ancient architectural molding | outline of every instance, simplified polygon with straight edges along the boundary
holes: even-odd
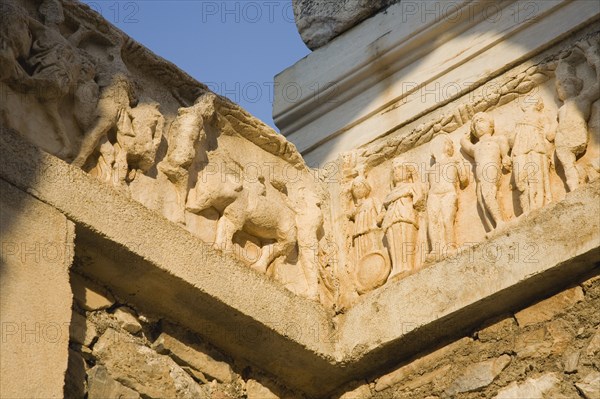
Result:
[[[508,1],[500,3],[485,1],[468,1],[418,0],[404,3],[400,2],[360,24],[276,76],[274,106],[274,119],[283,134],[296,145],[310,166],[321,167],[334,160],[340,152],[351,150],[393,133],[418,118],[468,93],[514,66],[548,48],[570,33],[597,20],[600,12],[594,2],[546,1]]]
[[[398,383],[397,374],[384,374],[401,363],[469,333],[488,319],[513,311],[598,273],[600,221],[590,216],[600,213],[600,32],[591,24],[600,14],[597,5],[564,1],[534,2],[541,16],[523,21],[502,13],[492,30],[478,3],[470,17],[410,22],[408,26],[391,26],[398,4],[333,41],[277,79],[285,79],[354,37],[366,26],[374,32],[391,29],[378,43],[379,52],[364,59],[352,52],[345,61],[360,58],[356,71],[322,72],[339,80],[342,93],[327,91],[324,98],[342,101],[322,106],[307,98],[290,107],[275,104],[293,142],[308,129],[310,133],[298,143],[309,164],[318,159],[336,160],[317,170],[308,166],[294,144],[236,105],[141,46],[84,5],[68,0],[26,0],[7,2],[0,16],[0,91],[7,100],[0,103],[0,185],[4,204],[2,226],[8,236],[23,241],[32,224],[19,217],[22,227],[13,229],[10,218],[19,214],[19,203],[52,221],[72,251],[57,263],[61,272],[50,276],[69,302],[68,281],[74,288],[82,278],[88,291],[106,291],[99,307],[76,305],[69,327],[88,323],[102,330],[95,337],[91,328],[70,332],[55,354],[60,369],[75,370],[74,361],[95,366],[82,372],[96,385],[101,378],[108,385],[89,387],[88,393],[109,389],[151,397],[180,391],[182,397],[201,397],[220,383],[239,396],[277,391],[282,398],[288,387],[310,397],[342,396],[354,379],[371,380],[366,390],[380,392]],[[418,104],[414,89],[398,94],[399,76],[418,76],[418,87],[465,77],[477,78],[448,98]],[[116,352],[141,353],[169,376],[163,388],[138,382]],[[179,348],[169,323],[209,342],[232,359],[173,355]],[[3,242],[1,257],[10,256],[6,271],[34,287],[41,282],[16,268],[36,266]],[[416,46],[446,29],[450,33],[430,50],[455,53],[452,63],[436,67]],[[346,113],[356,103],[349,97],[366,86],[388,84],[389,90],[356,115]],[[500,374],[512,360],[501,357],[478,364]],[[526,42],[506,57],[491,61],[509,40]],[[444,388],[446,395],[462,392],[465,376]],[[192,364],[200,357],[210,364],[206,376]],[[498,10],[520,10],[518,2],[507,1]],[[388,71],[369,79],[365,74],[374,67]],[[479,31],[488,32],[473,43],[464,37]],[[408,73],[418,60],[424,69],[417,75]],[[577,389],[587,389],[594,376],[578,382]],[[532,35],[539,29],[549,31],[550,40]],[[363,128],[366,136],[341,142]],[[34,237],[58,239],[45,229]],[[276,379],[284,388],[256,382]],[[369,36],[356,47],[372,49]],[[539,380],[553,385],[559,380],[547,375]],[[350,118],[336,120],[338,111]],[[504,392],[520,389],[505,385]]]

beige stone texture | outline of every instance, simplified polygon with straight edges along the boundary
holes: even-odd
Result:
[[[91,347],[92,342],[99,336],[94,325],[85,317],[74,311],[72,315],[69,334],[70,340],[76,343],[89,347]]]
[[[85,6],[72,0],[19,0],[1,14],[0,91],[17,100],[0,103],[0,187],[2,191],[2,338],[13,339],[16,347],[2,345],[2,394],[14,395],[20,377],[39,382],[26,396],[84,396],[167,397],[227,399],[246,397],[318,398],[349,393],[378,399],[453,396],[499,398],[521,396],[563,398],[594,394],[598,366],[599,285],[600,235],[600,149],[600,36],[591,24],[600,17],[600,6],[594,2],[532,1],[537,18],[517,19],[520,2],[503,2],[495,22],[483,16],[487,2],[457,2],[458,10],[472,6],[470,16],[398,22],[402,3],[368,20],[279,76],[306,88],[329,77],[339,88],[291,105],[275,101],[276,120],[312,163],[339,157],[330,170],[309,170],[293,144],[237,106],[147,50]],[[446,98],[422,99],[420,91],[455,83],[461,87]],[[534,166],[536,180],[518,168],[523,160]],[[60,326],[60,337],[50,343],[47,325]],[[319,71],[306,77],[301,69],[313,66]],[[34,334],[44,339],[28,346]]]
[[[582,379],[582,380],[575,384],[577,388],[583,395],[585,399],[600,399],[600,373],[596,371],[589,374]]]
[[[507,387],[500,390],[494,399],[519,399],[517,398],[543,399],[547,397],[544,395],[560,382],[559,381],[558,376],[554,373],[547,373],[535,378],[528,378],[525,382],[521,383],[514,382]]]
[[[382,391],[395,385],[403,381],[412,374],[418,373],[421,368],[428,364],[432,364],[439,363],[442,359],[452,357],[453,353],[471,342],[470,338],[462,338],[462,339],[441,348],[431,353],[414,360],[405,366],[401,367],[394,371],[379,378],[376,383],[375,387],[375,391]]]
[[[445,392],[449,395],[455,395],[458,393],[474,391],[487,386],[491,384],[498,376],[511,362],[511,357],[508,355],[502,355],[500,358],[492,359],[469,366],[453,383]]]
[[[101,365],[96,365],[87,372],[88,388],[88,399],[105,399],[109,398],[130,399],[139,399],[140,395],[135,391],[126,387],[115,380],[111,377],[105,367]]]
[[[251,379],[246,382],[246,394],[248,399],[281,399],[276,395],[270,390],[255,380]]]
[[[511,316],[509,317],[505,317],[498,321],[492,322],[494,323],[490,325],[477,332],[478,339],[483,342],[492,342],[501,340],[503,336],[507,335],[511,336],[515,334],[518,328],[517,324],[514,318]]]
[[[159,354],[167,354],[174,358],[179,364],[188,366],[195,370],[200,372],[206,376],[209,380],[215,379],[221,382],[230,383],[234,377],[230,366],[225,362],[216,360],[205,353],[196,345],[184,343],[164,331],[153,344],[152,346]]]
[[[71,285],[73,290],[73,294],[76,302],[81,308],[87,311],[92,311],[109,308],[113,305],[115,301],[111,294],[107,292],[97,284],[77,274],[71,274]]]
[[[590,357],[597,356],[600,352],[600,327],[598,327],[593,335],[591,339],[586,347],[585,351],[586,355]]]
[[[0,179],[0,226],[2,245],[2,260],[0,284],[0,324],[2,328],[2,343],[0,347],[0,398],[62,398],[69,354],[68,347],[73,296],[69,283],[69,271],[73,255],[74,225],[56,210]]]
[[[510,235],[500,234],[454,259],[436,263],[415,274],[362,297],[358,303],[338,319],[338,326],[333,330],[331,315],[313,302],[302,300],[244,266],[213,251],[199,242],[195,246],[193,236],[119,193],[101,189],[101,183],[64,163],[38,151],[7,132],[0,136],[0,146],[8,161],[0,165],[0,175],[18,186],[25,185],[29,176],[40,174],[34,195],[61,210],[82,227],[78,229],[79,245],[76,249],[86,259],[95,260],[85,264],[84,272],[106,284],[128,302],[135,302],[153,314],[163,314],[193,331],[200,332],[215,345],[227,352],[261,364],[291,387],[308,390],[313,395],[332,390],[366,372],[380,367],[381,352],[396,359],[409,358],[440,340],[438,333],[461,330],[467,325],[476,325],[495,314],[504,314],[523,303],[547,294],[568,278],[573,279],[592,270],[597,259],[598,228],[587,215],[598,212],[598,181],[567,195],[564,200],[537,211],[511,230]],[[556,232],[551,240],[540,247],[538,262],[529,264],[524,258],[515,263],[491,262],[483,256],[491,244],[507,255],[516,242],[527,242],[527,238],[543,230]],[[564,229],[563,220],[566,216],[582,238],[579,246],[572,246],[572,234]],[[225,310],[232,307],[245,314],[249,323],[240,327],[239,319]],[[429,332],[417,340],[413,334],[417,326],[425,326]],[[11,160],[15,151],[24,159],[16,166]],[[436,300],[440,285],[445,287],[446,297]],[[315,326],[309,330],[296,330],[290,326]],[[287,361],[269,361],[276,354]],[[197,266],[197,259],[203,259],[201,274]],[[336,359],[344,363],[344,368],[338,368]],[[415,284],[423,288],[416,293],[413,288]],[[461,274],[460,284],[452,276]],[[233,290],[237,285],[245,286],[244,290]],[[125,233],[134,228],[138,235]],[[109,221],[99,215],[111,215]],[[168,235],[168,240],[155,240]]]
[[[523,3],[497,3],[461,1],[449,3],[442,0],[419,0],[390,6],[385,13],[377,14],[275,76],[274,119],[283,134],[296,145],[309,166],[324,165],[334,160],[343,152],[366,146],[378,138],[401,130],[420,116],[431,112],[479,86],[481,82],[493,78],[520,59],[529,58],[547,48],[553,41],[594,22],[600,13],[600,6],[592,1],[576,2],[539,0],[528,3],[529,18],[523,17]],[[284,89],[292,83],[300,95],[291,99]],[[406,130],[399,135],[406,137]]]
[[[573,373],[577,372],[580,357],[581,353],[579,350],[571,350],[567,351],[563,357],[563,369],[565,373]]]
[[[515,317],[520,327],[524,327],[546,321],[550,320],[556,315],[562,312],[568,311],[570,307],[584,299],[583,289],[579,286],[576,286],[560,293],[546,300],[544,300],[515,314]]]
[[[111,329],[107,329],[94,346],[94,354],[107,369],[112,378],[129,388],[138,392],[143,396],[154,398],[170,397],[187,398],[200,398],[204,395],[199,385],[169,357],[161,355],[138,343],[130,337]]]
[[[142,327],[136,316],[134,311],[126,307],[120,307],[115,310],[114,315],[118,322],[121,327],[125,330],[132,334],[136,334],[142,330]]]

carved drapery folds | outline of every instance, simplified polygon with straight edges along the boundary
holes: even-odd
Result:
[[[442,258],[447,258],[495,234],[504,233],[526,215],[562,198],[580,185],[599,177],[600,141],[600,34],[594,32],[568,48],[532,66],[522,67],[518,75],[501,77],[472,92],[454,109],[449,105],[445,114],[420,124],[410,132],[391,135],[342,156],[340,162],[345,190],[354,190],[353,177],[369,175],[360,183],[368,187],[370,204],[384,204],[378,209],[383,215],[376,231],[380,236],[372,246],[383,246],[389,255],[392,267],[388,281],[409,274]],[[355,234],[357,220],[348,220],[347,237],[353,240],[348,246],[356,250]]]
[[[398,127],[398,131],[341,156],[339,170],[309,171],[293,144],[225,98],[216,95],[171,64],[154,55],[78,3],[57,0],[31,1],[5,2],[0,25],[0,87],[3,97],[0,107],[2,123],[26,136],[36,145],[87,172],[181,226],[205,242],[241,260],[246,265],[273,278],[292,291],[341,310],[359,297],[389,282],[407,276],[436,261],[466,249],[489,236],[506,232],[513,223],[600,176],[600,33],[592,34],[537,62],[531,62],[489,82],[430,116],[421,116],[414,127]]]

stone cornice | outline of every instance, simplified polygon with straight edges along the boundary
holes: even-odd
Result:
[[[460,2],[456,14],[446,15],[441,11],[438,18],[414,18],[398,24],[405,6],[402,2],[362,23],[277,76],[274,109],[274,119],[284,135],[297,146],[311,167],[334,159],[341,153],[358,147],[391,133],[421,116],[471,91],[522,61],[538,54],[569,34],[597,19],[600,13],[597,3],[586,1],[553,0],[529,2],[514,1],[494,2]],[[444,2],[424,0],[416,3],[419,9],[432,9]],[[499,10],[497,19],[485,14],[489,5]]]
[[[322,397],[354,378],[371,376],[436,344],[463,334],[484,320],[553,293],[591,270],[597,270],[600,259],[600,220],[596,217],[600,212],[600,181],[593,182],[567,195],[566,199],[529,214],[487,241],[466,249],[454,258],[442,260],[409,277],[366,295],[347,313],[336,317],[319,304],[295,296],[282,287],[205,244],[180,227],[78,169],[34,147],[13,131],[3,129],[0,133],[0,178],[59,210],[76,224],[76,253],[78,270],[110,288],[122,300],[132,303],[149,313],[170,319],[194,331],[233,356],[243,358],[278,376],[281,381],[314,397]],[[553,232],[550,238],[540,238],[540,231]]]

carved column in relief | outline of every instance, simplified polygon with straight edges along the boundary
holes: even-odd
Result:
[[[501,227],[505,222],[498,201],[498,190],[503,169],[510,170],[512,161],[508,155],[510,148],[506,137],[495,134],[495,126],[492,118],[489,114],[481,112],[474,115],[472,119],[470,133],[461,139],[461,146],[464,152],[475,160],[475,170],[477,201],[484,217],[484,225],[488,231]]]

